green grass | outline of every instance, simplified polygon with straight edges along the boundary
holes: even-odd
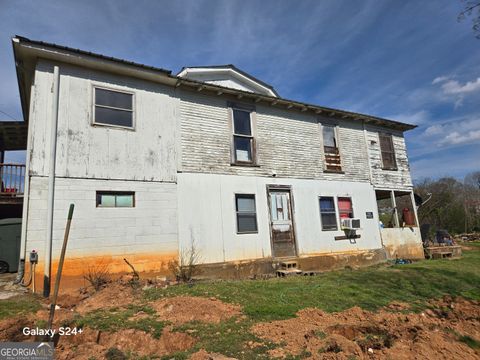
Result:
[[[151,334],[156,338],[160,337],[163,329],[167,323],[158,320],[153,309],[147,306],[136,306],[132,305],[125,309],[113,308],[96,310],[88,313],[82,316],[77,316],[73,321],[76,326],[81,327],[85,327],[86,326],[95,329],[105,331],[115,331],[123,329],[135,329],[144,331]],[[140,319],[129,319],[140,311],[143,311],[148,316]]]
[[[38,311],[41,307],[38,301],[34,296],[30,295],[23,295],[13,298],[4,300],[0,300],[0,320],[10,317],[15,317],[21,315],[26,315]]]
[[[237,303],[243,306],[245,314],[252,320],[263,321],[293,317],[298,310],[308,307],[316,307],[329,312],[341,311],[354,306],[359,306],[367,310],[375,310],[394,301],[411,303],[414,309],[424,308],[427,301],[447,294],[472,299],[480,300],[480,251],[465,251],[461,259],[451,260],[427,260],[405,265],[386,266],[382,265],[351,271],[337,271],[324,273],[313,277],[292,277],[287,279],[200,282],[191,287],[183,285],[170,287],[166,289],[150,289],[145,292],[146,299],[151,300],[168,296],[185,295],[215,297],[227,302]],[[470,245],[480,249],[480,244],[471,243]]]

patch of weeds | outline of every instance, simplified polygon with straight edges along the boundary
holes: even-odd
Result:
[[[176,352],[171,354],[162,356],[160,359],[161,360],[184,360],[188,359],[188,358],[190,354],[189,352]]]
[[[458,340],[468,345],[470,348],[475,349],[480,349],[480,341],[479,341],[472,337],[468,335],[463,335],[458,338]]]
[[[329,352],[338,353],[342,351],[342,348],[336,343],[332,343],[325,348],[325,352]]]
[[[462,335],[453,329],[449,328],[445,328],[444,331],[445,333],[453,335],[456,339],[457,340],[466,344],[471,348],[475,350],[480,348],[480,341],[479,341],[472,337],[468,335]]]
[[[320,339],[325,339],[327,336],[328,335],[324,332],[320,330],[316,330],[314,333],[315,336]]]
[[[19,315],[23,315],[31,313],[38,311],[41,307],[38,301],[34,296],[28,295],[23,295],[20,297],[16,297],[5,300],[0,300],[0,320],[11,317],[15,317]]]
[[[113,348],[109,348],[105,354],[105,358],[108,360],[127,360],[127,356],[120,350],[118,348],[112,347]]]
[[[130,329],[131,328],[144,331],[151,334],[154,338],[159,339],[166,324],[165,322],[159,321],[151,317],[141,319],[134,321],[130,321],[128,325]]]
[[[117,331],[121,329],[135,329],[144,331],[151,334],[153,337],[158,339],[161,335],[162,331],[166,324],[166,322],[157,320],[154,310],[147,306],[129,305],[127,309],[112,308],[105,310],[96,310],[86,314],[86,315],[77,317],[74,322],[77,327],[89,327],[97,330],[108,331]],[[133,316],[141,311],[149,316],[139,319],[129,319]]]
[[[255,359],[268,358],[267,351],[276,347],[277,345],[258,338],[250,332],[250,328],[255,323],[250,320],[242,320],[234,318],[218,324],[195,322],[191,322],[175,327],[173,331],[185,332],[197,338],[198,342],[191,351],[196,351],[203,348],[208,352],[219,353],[231,357],[237,357],[241,355],[241,359]],[[254,342],[262,345],[252,347],[247,346],[248,342]]]
[[[39,320],[34,324],[39,328],[46,329],[48,325],[48,321],[46,320]]]
[[[392,335],[385,331],[378,329],[373,329],[372,333],[368,333],[362,338],[354,341],[359,345],[362,350],[366,352],[370,348],[379,350],[383,348],[389,348],[393,345],[394,339]]]

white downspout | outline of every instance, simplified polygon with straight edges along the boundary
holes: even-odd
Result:
[[[49,172],[48,182],[47,215],[47,224],[45,248],[44,277],[44,284],[43,293],[44,297],[48,297],[50,294],[52,249],[53,231],[54,199],[55,174],[56,156],[57,131],[58,119],[59,93],[59,86],[60,78],[58,66],[54,66],[53,76],[52,103],[51,133],[50,136],[50,149]]]

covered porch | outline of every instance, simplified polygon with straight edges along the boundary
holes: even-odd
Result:
[[[22,218],[23,199],[25,190],[25,163],[6,161],[6,153],[12,151],[25,151],[27,147],[27,141],[28,125],[22,121],[0,121],[0,219],[11,218]]]

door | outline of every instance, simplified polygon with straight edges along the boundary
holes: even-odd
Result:
[[[271,230],[272,246],[272,252],[274,257],[285,257],[296,256],[296,250],[293,223],[293,218],[291,202],[291,194],[289,189],[285,190],[275,189],[268,189],[270,213]]]

